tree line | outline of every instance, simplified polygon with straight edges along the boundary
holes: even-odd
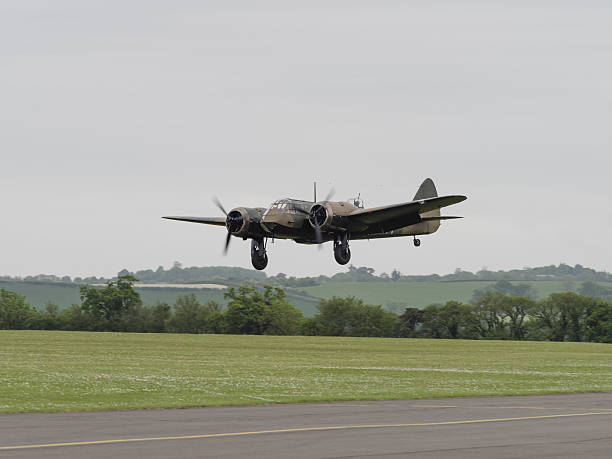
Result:
[[[225,294],[228,303],[225,309],[212,300],[202,305],[193,294],[179,296],[172,306],[166,303],[144,305],[137,291],[133,288],[136,278],[129,274],[119,276],[116,281],[108,282],[104,288],[81,286],[79,303],[62,310],[56,305],[49,302],[41,311],[29,305],[24,297],[8,290],[0,289],[0,329],[25,329],[176,333],[213,333],[246,334],[442,338],[457,339],[491,339],[612,342],[612,303],[606,300],[569,292],[551,294],[548,298],[538,301],[530,297],[503,293],[495,290],[480,292],[471,305],[451,300],[443,305],[431,305],[422,309],[406,307],[400,315],[376,305],[369,305],[354,297],[321,299],[315,317],[304,318],[301,311],[287,301],[285,291],[278,287],[266,286],[262,289],[251,286],[230,287]]]

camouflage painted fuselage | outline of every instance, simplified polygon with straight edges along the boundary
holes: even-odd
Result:
[[[332,216],[331,221],[322,231],[323,238],[327,241],[333,240],[335,233],[339,231],[348,231],[351,239],[371,239],[431,234],[437,231],[440,226],[440,220],[422,221],[422,217],[428,218],[439,216],[440,210],[429,211],[414,217],[414,221],[407,225],[389,229],[386,224],[365,224],[351,220],[347,217],[362,209],[349,202],[337,201],[319,203],[327,208]],[[309,221],[308,211],[317,203],[313,202],[291,199],[282,199],[272,204],[268,209],[261,213],[259,224],[266,237],[285,239],[292,239],[299,243],[316,243],[315,232],[313,227]]]

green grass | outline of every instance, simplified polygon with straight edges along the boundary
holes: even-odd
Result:
[[[456,300],[464,302],[469,302],[475,289],[482,289],[496,282],[486,281],[437,282],[430,282],[328,282],[319,286],[300,288],[305,292],[313,296],[321,298],[329,298],[333,296],[338,296],[342,297],[352,295],[363,300],[367,303],[388,306],[394,303],[398,303],[407,306],[422,308],[430,304],[443,303],[450,300]],[[536,290],[540,299],[545,298],[552,293],[563,291],[563,281],[526,281],[512,283],[517,284],[528,284],[533,286]]]
[[[572,392],[612,391],[612,346],[606,344],[360,338],[128,334],[73,332],[0,331],[0,412],[41,412],[175,407],[344,400],[397,399],[457,396],[537,394]]]

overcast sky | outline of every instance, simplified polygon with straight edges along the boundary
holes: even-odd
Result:
[[[505,269],[567,262],[612,271],[612,218],[610,180],[612,159],[612,11],[609,1],[304,1],[7,1],[0,2],[0,274],[112,275],[124,267],[133,270],[169,266],[176,260],[188,266],[227,265],[250,267],[249,243],[234,238],[227,258],[222,255],[225,229],[160,219],[162,215],[220,216],[210,197],[217,194],[226,207],[264,206],[281,197],[310,198],[315,178],[323,195],[333,185],[340,200],[360,193],[368,207],[411,200],[422,179],[433,177],[440,194],[466,194],[469,200],[443,211],[466,219],[445,223],[417,249],[409,238],[352,242],[352,264],[376,268],[376,272],[445,273],[456,269]],[[268,274],[314,275],[338,272],[329,243],[319,249],[279,240],[269,248]]]

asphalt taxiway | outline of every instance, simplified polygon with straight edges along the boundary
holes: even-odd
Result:
[[[574,458],[579,456],[591,458],[612,458],[612,393],[537,396],[322,403],[104,412],[0,415],[0,457],[31,458],[54,458],[77,457],[100,458],[146,457],[150,459],[171,457],[258,458],[393,458],[408,457],[431,458],[517,458],[531,457]]]

